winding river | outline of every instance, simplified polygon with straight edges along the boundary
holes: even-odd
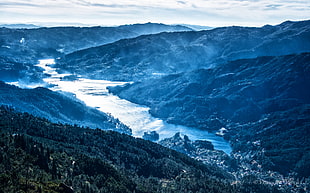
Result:
[[[141,138],[144,132],[155,131],[160,135],[160,139],[171,137],[178,132],[187,136],[192,140],[206,140],[211,141],[215,148],[215,149],[222,150],[228,154],[230,154],[231,150],[229,143],[222,138],[206,131],[204,131],[179,125],[169,124],[162,120],[151,116],[148,107],[132,103],[119,97],[109,93],[107,89],[108,86],[114,86],[126,84],[128,82],[120,82],[101,80],[95,80],[78,77],[71,80],[64,78],[70,76],[70,74],[61,74],[57,73],[55,68],[52,67],[55,63],[54,59],[46,59],[40,60],[38,66],[44,69],[44,73],[49,74],[50,78],[45,78],[44,81],[49,85],[56,85],[50,88],[51,90],[69,92],[75,94],[75,96],[89,106],[94,107],[103,112],[110,114],[131,128],[133,136]]]

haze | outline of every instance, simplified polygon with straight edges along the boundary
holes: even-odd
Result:
[[[219,0],[215,1],[207,0],[197,0],[193,1],[185,0],[160,0],[146,1],[138,0],[134,1],[124,0],[113,1],[93,0],[29,0],[2,0],[0,4],[0,23],[4,24],[15,23],[29,23],[46,26],[67,25],[94,25],[111,26],[125,24],[141,23],[152,22],[170,24],[186,24],[210,26],[228,26],[232,25],[249,26],[261,26],[267,24],[277,24],[287,20],[304,20],[310,18],[310,0],[254,0]]]

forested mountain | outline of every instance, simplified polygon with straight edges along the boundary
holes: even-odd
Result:
[[[188,31],[192,29],[182,26],[175,26],[152,23],[147,23],[145,24],[140,24],[115,27],[59,27],[27,29],[0,28],[0,55],[13,59],[16,62],[37,62],[37,59],[50,57],[55,58],[68,53],[87,48],[101,45],[114,42],[121,39],[136,37],[145,34],[150,34],[168,31]]]
[[[310,53],[302,53],[304,54],[270,57],[261,57],[254,59],[246,59],[229,62],[210,69],[202,69],[189,72],[165,76],[161,78],[148,80],[131,84],[125,86],[111,87],[110,91],[119,96],[135,103],[146,105],[151,107],[151,113],[157,117],[166,119],[170,122],[190,126],[194,126],[211,130],[218,130],[221,126],[225,126],[226,121],[222,121],[223,125],[213,126],[207,123],[210,118],[215,117],[225,120],[244,123],[259,120],[263,114],[290,108],[303,104],[310,103],[310,91],[306,88],[310,88]]]
[[[0,107],[0,192],[179,192],[309,192],[310,166],[310,89],[310,20],[295,22],[288,21],[275,26],[266,25],[260,28],[246,27],[225,27],[204,31],[194,31],[183,26],[170,26],[162,24],[138,24],[115,27],[92,27],[88,28],[68,27],[39,28],[35,29],[16,29],[0,28],[0,105],[6,105]],[[109,92],[143,107],[143,113],[151,113],[155,121],[150,123],[166,121],[190,129],[198,133],[208,131],[224,137],[232,146],[233,152],[229,155],[222,151],[215,150],[211,142],[198,140],[194,141],[179,133],[156,144],[152,142],[131,137],[131,129],[109,115],[88,107],[71,93],[53,92],[46,88],[22,89],[2,82],[18,82],[28,86],[42,82],[47,75],[37,65],[39,59],[56,58],[56,64],[51,66],[59,72],[72,73],[66,80],[79,84],[74,79],[84,78],[106,80],[118,80],[131,82],[125,85],[109,88]],[[102,89],[98,83],[94,88],[90,80],[81,92],[89,91],[99,96],[113,96],[124,106],[126,102],[106,92],[92,92],[96,89]],[[145,139],[159,138],[157,131],[148,131],[144,134]],[[60,84],[63,79],[54,71],[45,71]],[[129,105],[122,109],[137,107]],[[57,85],[52,82],[49,86]]]
[[[48,89],[40,87],[33,89],[22,89],[15,86],[6,84],[0,81],[0,104],[14,107],[17,110],[23,112],[27,112],[34,115],[45,118],[51,121],[72,124],[94,128],[99,128],[105,130],[112,130],[121,132],[131,134],[131,130],[126,126],[122,124],[119,120],[115,119],[111,116],[104,113],[96,109],[87,106],[83,103],[77,99],[70,93],[60,93],[54,92]]]
[[[28,114],[17,113],[12,109],[1,106],[0,111],[0,123],[1,127],[0,144],[1,151],[0,160],[0,186],[2,192],[14,192],[18,191],[33,192],[124,192],[230,192],[283,192],[276,188],[248,177],[237,183],[232,184],[233,180],[231,176],[213,166],[205,165],[182,154],[151,142],[110,131],[95,130],[59,124],[54,124],[44,119],[40,119]]]
[[[188,71],[216,66],[226,62],[238,59],[255,58],[259,56],[275,56],[300,53],[310,51],[310,21],[290,22],[289,21],[275,26],[265,26],[261,28],[237,27],[230,27],[216,28],[212,30],[195,32],[196,31],[185,32],[165,33],[141,36],[136,38],[121,40],[114,43],[79,51],[69,54],[57,61],[57,66],[62,70],[98,79],[104,79],[134,81],[159,75]]]
[[[156,79],[147,80],[121,87],[109,88],[113,93],[133,102],[149,106],[153,115],[164,119],[169,122],[204,129],[215,132],[222,128],[226,129],[226,138],[230,140],[234,153],[241,152],[255,155],[255,159],[265,169],[278,171],[286,175],[291,172],[295,172],[299,175],[305,177],[310,176],[308,162],[310,145],[309,141],[310,99],[310,53],[282,56],[267,56],[254,59],[245,59],[228,62],[210,69],[201,69],[190,72],[171,75]],[[263,150],[263,156],[255,154]]]
[[[155,34],[163,32],[170,32],[187,31],[191,31],[193,30],[189,27],[188,27],[181,25],[167,25],[159,23],[152,23],[148,22],[150,23],[141,24],[123,25],[116,27],[119,29],[126,30],[134,33],[138,35],[153,34]]]
[[[40,83],[38,82],[42,82],[42,78],[44,78],[43,69],[37,66],[36,65],[35,67],[33,63],[20,62],[16,62],[14,59],[0,55],[0,81],[12,82],[16,81],[25,82],[26,84],[30,84],[35,82]]]
[[[42,69],[33,65],[37,64],[39,59],[46,58],[54,58],[61,57],[65,54],[79,50],[114,42],[121,39],[136,37],[145,34],[151,34],[169,31],[167,32],[178,31],[190,31],[191,29],[187,27],[152,23],[128,25],[114,27],[57,27],[45,28],[47,27],[31,29],[0,28],[0,80],[5,81],[16,81],[20,80],[28,82],[38,82],[43,76]]]

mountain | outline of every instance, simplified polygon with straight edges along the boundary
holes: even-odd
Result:
[[[261,56],[276,56],[306,52],[310,52],[310,20],[306,21],[294,22],[285,22],[276,26],[265,26],[261,28],[239,27],[230,27],[216,28],[212,30],[195,32],[196,31],[185,32],[163,33],[152,35],[146,35],[135,38],[121,40],[114,43],[79,51],[69,54],[57,61],[57,65],[61,70],[86,76],[91,78],[100,79],[134,81],[138,81],[142,78],[147,78],[167,74],[190,71],[195,69],[208,68],[230,61],[239,59],[254,58]]]
[[[24,28],[20,29],[0,27],[0,64],[1,76],[0,80],[5,81],[17,81],[20,79],[27,81],[38,82],[42,77],[42,70],[33,64],[37,64],[39,59],[61,57],[64,55],[78,50],[114,42],[121,39],[137,37],[143,34],[149,34],[158,33],[166,31],[189,31],[189,28],[181,26],[174,26],[152,23],[145,24],[139,24],[114,27],[64,27],[40,28],[28,29]]]
[[[184,26],[168,26],[161,24],[136,24],[110,28],[102,27],[81,28],[77,27],[64,27],[29,29],[0,28],[0,79],[6,81],[17,81],[35,85],[45,77],[41,68],[35,66],[39,59],[53,57],[58,62],[51,66],[61,72],[70,72],[74,76],[68,76],[67,81],[78,77],[87,77],[93,79],[130,81],[127,85],[109,88],[110,92],[132,102],[149,107],[152,115],[170,123],[192,127],[224,137],[231,145],[233,150],[230,155],[214,150],[211,142],[201,141],[192,141],[185,135],[178,133],[170,138],[162,140],[158,144],[129,136],[131,130],[118,120],[93,108],[87,107],[72,94],[63,92],[53,92],[47,88],[23,89],[0,82],[0,104],[5,106],[0,106],[0,192],[305,192],[309,191],[310,167],[310,143],[309,139],[310,101],[310,20],[297,22],[288,21],[276,26],[267,25],[260,28],[244,27],[225,27],[204,31],[189,31]],[[144,133],[144,139],[158,139],[158,134],[154,131]]]
[[[0,147],[1,151],[0,172],[0,182],[1,190],[5,192],[15,192],[19,191],[32,192],[42,191],[47,192],[120,192],[124,193],[129,192],[147,193],[160,192],[260,192],[283,192],[276,187],[246,176],[238,183],[232,184],[233,180],[231,176],[214,166],[203,164],[180,153],[151,142],[110,131],[104,131],[97,129],[90,129],[73,126],[52,123],[44,119],[37,118],[31,115],[17,112],[10,108],[0,106]]]
[[[111,92],[121,97],[136,103],[145,105],[151,107],[151,112],[154,116],[166,119],[170,122],[190,126],[198,126],[202,128],[208,128],[211,130],[218,130],[223,124],[215,128],[207,124],[207,120],[214,116],[219,116],[226,120],[231,120],[235,122],[247,122],[260,119],[262,114],[293,107],[300,104],[310,103],[309,95],[310,77],[306,76],[310,73],[310,53],[303,53],[303,54],[280,56],[268,56],[251,59],[238,60],[226,63],[210,69],[201,69],[189,72],[165,76],[161,78],[142,81],[124,86],[113,87],[109,88]]]
[[[165,32],[170,32],[187,31],[191,31],[193,30],[189,27],[184,26],[186,25],[169,25],[158,23],[152,23],[148,22],[150,23],[141,24],[123,25],[122,25],[117,28],[124,30],[130,31],[140,35],[151,34],[155,34]]]
[[[137,37],[143,34],[158,33],[166,31],[187,31],[191,29],[181,26],[172,26],[161,24],[146,23],[148,24],[141,24],[125,26],[113,27],[58,27],[30,29],[22,29],[0,28],[0,55],[3,56],[10,57],[17,62],[31,62],[35,63],[38,59],[51,57],[54,58],[61,56],[65,53],[68,53],[87,48],[101,45],[114,42],[121,39]]]
[[[31,63],[21,62],[17,62],[13,59],[8,57],[0,56],[0,79],[1,81],[12,82],[17,81],[26,83],[30,84],[34,82],[43,82],[42,79],[46,77],[43,73],[43,69],[39,67],[35,66]]]
[[[59,122],[63,123],[72,124],[94,128],[99,128],[105,130],[111,130],[118,131],[124,133],[131,134],[131,130],[126,126],[122,124],[119,120],[113,118],[113,117],[93,108],[88,107],[82,102],[77,100],[74,96],[70,96],[70,94],[54,92],[45,88],[40,87],[33,89],[22,89],[15,86],[6,84],[0,81],[0,105],[8,105],[21,112],[25,112],[41,117],[45,118],[54,122]]]
[[[41,27],[33,24],[0,24],[0,27],[10,28],[21,29],[30,29],[35,28],[39,28]]]
[[[194,127],[215,132],[223,128],[228,132],[223,136],[232,143],[234,153],[241,152],[255,155],[263,150],[264,154],[256,157],[258,163],[263,166],[266,170],[271,169],[286,175],[296,171],[300,176],[309,177],[310,173],[303,170],[310,167],[307,163],[309,156],[308,152],[310,147],[308,130],[310,117],[309,107],[310,103],[310,53],[281,56],[266,56],[253,59],[244,59],[228,62],[209,69],[200,69],[189,72],[165,76],[157,79],[151,79],[124,86],[111,87],[109,91],[132,102],[150,107],[151,114],[172,123]]]
[[[180,24],[183,26],[189,27],[190,28],[194,30],[194,31],[209,30],[216,28],[214,27],[206,26],[196,25],[184,24]]]

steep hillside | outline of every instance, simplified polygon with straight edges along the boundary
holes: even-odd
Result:
[[[122,132],[129,134],[131,133],[131,130],[126,126],[122,124],[119,120],[115,119],[111,116],[104,113],[93,108],[87,107],[83,102],[79,101],[72,96],[66,95],[60,93],[54,92],[45,88],[25,89],[21,89],[15,86],[9,85],[4,83],[0,81],[0,104],[12,106],[17,110],[23,112],[27,112],[37,116],[42,117],[55,122],[60,122],[64,123],[75,124],[88,127],[112,130]]]
[[[275,57],[261,57],[254,59],[250,59],[238,60],[221,65],[211,69],[203,69],[190,72],[166,76],[161,78],[149,80],[117,87],[111,87],[109,91],[133,102],[149,106],[153,115],[166,119],[170,122],[212,130],[217,130],[224,126],[226,121],[217,126],[213,126],[207,122],[213,118],[233,121],[242,123],[260,119],[263,114],[290,108],[300,104],[310,103],[310,91],[306,88],[310,88],[310,53],[283,56]]]
[[[32,192],[44,191],[55,192],[143,192],[248,192],[281,192],[277,188],[259,181],[246,177],[239,183],[231,185],[231,176],[213,166],[207,166],[184,155],[151,142],[140,139],[136,139],[127,135],[99,130],[88,129],[51,123],[46,120],[36,118],[31,115],[18,113],[6,107],[0,107],[0,123],[1,127],[0,144],[1,153],[0,158],[0,188],[5,192],[15,192],[19,191]]]
[[[43,69],[39,67],[35,66],[31,63],[15,62],[15,60],[11,58],[0,56],[0,81],[12,82],[17,81],[28,83],[30,84],[34,82],[42,82],[42,78],[44,78]]]
[[[309,131],[310,125],[310,104],[300,105],[283,110],[274,112],[267,114],[260,120],[243,124],[232,124],[228,127],[231,131],[227,136],[231,142],[235,153],[234,157],[249,165],[244,168],[251,166],[251,168],[261,171],[261,169],[268,171],[277,171],[286,176],[289,176],[301,179],[302,178],[310,178],[310,135]]]
[[[57,66],[63,70],[93,78],[102,79],[134,81],[147,77],[193,70],[203,68],[207,68],[237,59],[254,58],[258,56],[274,56],[299,53],[310,51],[310,21],[302,21],[300,22],[286,22],[276,26],[265,26],[261,28],[235,27],[231,27],[217,28],[212,30],[195,32],[187,32],[165,33],[141,36],[136,38],[123,40],[111,44],[79,51],[67,55],[63,58],[57,61]]]
[[[310,117],[309,111],[310,97],[310,53],[280,56],[238,60],[219,65],[211,69],[203,69],[190,72],[166,76],[158,79],[148,80],[121,87],[109,88],[113,93],[133,102],[149,106],[153,115],[164,119],[169,122],[209,130],[215,132],[225,127],[227,134],[223,133],[226,138],[231,140],[234,152],[250,152],[253,144],[259,141],[259,150],[265,152],[264,156],[257,158],[265,162],[266,169],[271,168],[286,174],[293,171],[304,173],[298,168],[309,167],[304,165],[309,157],[306,153],[310,147],[308,130]],[[309,177],[309,173],[304,175]]]

